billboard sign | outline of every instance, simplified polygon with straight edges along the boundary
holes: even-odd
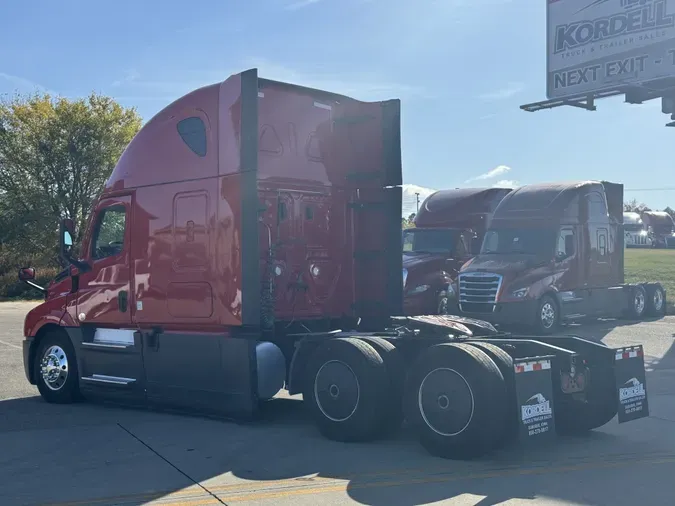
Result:
[[[547,0],[547,98],[555,99],[610,90],[622,86],[645,84],[656,79],[675,77],[675,0]]]

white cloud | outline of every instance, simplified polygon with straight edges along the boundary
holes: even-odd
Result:
[[[426,198],[437,190],[412,184],[402,184],[402,216],[407,217],[411,214],[417,212],[417,193],[419,193],[419,204],[421,205]]]
[[[0,81],[5,81],[10,83],[14,86],[16,91],[23,92],[33,92],[38,91],[43,93],[47,93],[51,95],[58,95],[58,93],[46,88],[38,83],[23,77],[0,72]]]
[[[517,82],[512,82],[501,88],[494,91],[485,93],[479,96],[480,100],[492,101],[508,99],[524,90],[525,87],[523,83]]]
[[[225,80],[232,75],[251,68],[258,68],[260,77],[328,91],[353,97],[360,100],[382,100],[394,98],[408,99],[413,98],[430,98],[425,89],[387,80],[376,74],[363,74],[349,75],[302,71],[260,58],[246,58],[229,68],[213,69],[189,72],[183,72],[180,79],[165,79],[148,76],[141,79],[139,73],[129,71],[124,80],[115,81],[112,86],[122,86],[134,91],[125,95],[142,97],[142,100],[154,100],[160,96],[167,103],[198,88]]]
[[[273,80],[288,82],[312,88],[320,89],[349,96],[362,100],[381,100],[389,98],[413,97],[432,98],[425,89],[400,83],[390,81],[375,74],[363,75],[325,74],[301,72],[289,67],[260,58],[250,58],[245,63],[244,68],[257,67],[261,77]]]
[[[118,87],[124,84],[131,83],[138,80],[140,76],[138,72],[134,70],[130,70],[125,73],[123,78],[114,81],[110,86]]]
[[[500,165],[487,172],[475,177],[469,179],[464,182],[468,183],[473,181],[491,179],[505,174],[512,170],[511,168],[505,165]]]
[[[514,180],[504,179],[505,180],[500,180],[496,182],[492,185],[493,187],[506,188],[515,188],[519,186],[521,186],[520,185],[519,181]]]
[[[296,10],[304,8],[320,2],[321,0],[299,0],[286,6],[286,10]]]

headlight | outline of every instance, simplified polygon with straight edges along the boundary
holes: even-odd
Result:
[[[511,294],[512,297],[517,298],[522,298],[526,296],[529,290],[529,288],[524,288],[513,291]]]
[[[409,294],[413,295],[415,294],[419,294],[424,292],[430,288],[430,285],[419,285],[410,291]]]
[[[448,296],[453,296],[455,295],[455,291],[451,282],[447,285],[447,289],[446,289]]]
[[[403,287],[405,288],[407,280],[408,272],[409,271],[405,268],[402,269],[403,283]]]

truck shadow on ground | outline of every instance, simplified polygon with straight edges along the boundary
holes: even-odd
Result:
[[[567,502],[593,505],[645,503],[644,489],[663,494],[672,487],[672,472],[675,465],[675,414],[664,408],[675,396],[675,351],[671,344],[661,360],[647,365],[652,418],[619,427],[616,418],[602,428],[579,437],[560,437],[537,448],[512,444],[483,459],[472,461],[451,461],[432,457],[419,445],[414,434],[406,426],[394,437],[365,444],[342,444],[323,439],[311,423],[298,398],[279,398],[264,404],[259,422],[243,424],[191,415],[127,408],[86,402],[73,405],[49,405],[36,396],[0,402],[0,505],[20,504],[144,504],[155,499],[163,504],[217,504],[214,496],[224,503],[310,504],[328,501],[331,494],[344,494],[357,503],[379,506],[408,506],[454,499],[484,506],[515,499],[532,499],[544,496]],[[617,326],[636,323],[615,320],[590,322],[560,330],[565,334],[575,334],[602,340]],[[617,481],[640,483],[640,487],[616,487]],[[661,338],[671,340],[670,329]],[[633,341],[642,342],[639,333]]]
[[[322,502],[314,496],[345,493],[357,503],[381,506],[407,506],[457,498],[471,498],[471,504],[490,505],[513,499],[531,499],[545,495],[568,502],[607,505],[607,490],[614,490],[620,467],[630,469],[631,479],[638,479],[643,487],[664,488],[659,483],[671,483],[653,466],[638,466],[642,462],[663,461],[675,463],[675,453],[666,453],[662,442],[622,437],[614,420],[600,430],[576,438],[558,437],[556,441],[532,448],[513,444],[485,458],[474,461],[451,461],[432,457],[420,446],[411,431],[404,427],[396,437],[365,444],[342,444],[326,440],[317,433],[297,398],[279,398],[264,404],[258,423],[242,424],[193,416],[123,408],[90,403],[63,406],[46,404],[38,397],[0,401],[0,476],[4,476],[0,490],[0,504],[61,504],[82,501],[86,504],[143,504],[155,499],[164,504],[201,504],[207,492],[227,504],[241,502],[278,504],[314,498],[314,503]],[[648,430],[648,420],[641,420],[626,432]],[[641,499],[627,490],[625,504],[635,504]],[[193,486],[201,482],[206,490]],[[52,464],[58,454],[58,467]]]

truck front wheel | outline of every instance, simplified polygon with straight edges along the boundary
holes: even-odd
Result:
[[[307,363],[305,386],[303,393],[304,402],[308,404],[310,412],[321,434],[329,439],[342,442],[363,441],[374,439],[381,428],[386,411],[382,409],[382,400],[386,394],[389,383],[387,371],[382,358],[370,344],[355,338],[334,338],[323,343],[312,355]]]
[[[421,443],[432,455],[452,459],[472,459],[485,454],[495,448],[501,439],[507,416],[507,392],[503,375],[492,359],[483,351],[467,344],[443,343],[428,348],[421,353],[413,365],[407,378],[404,396],[404,407],[406,419],[417,432]]]
[[[77,400],[79,396],[78,370],[75,352],[69,338],[62,332],[49,332],[40,340],[34,363],[34,374],[39,392],[47,402],[60,404],[71,403]]]
[[[536,332],[543,335],[550,335],[556,330],[559,323],[559,314],[558,307],[554,299],[549,295],[544,295],[539,301],[535,318],[534,324]]]

